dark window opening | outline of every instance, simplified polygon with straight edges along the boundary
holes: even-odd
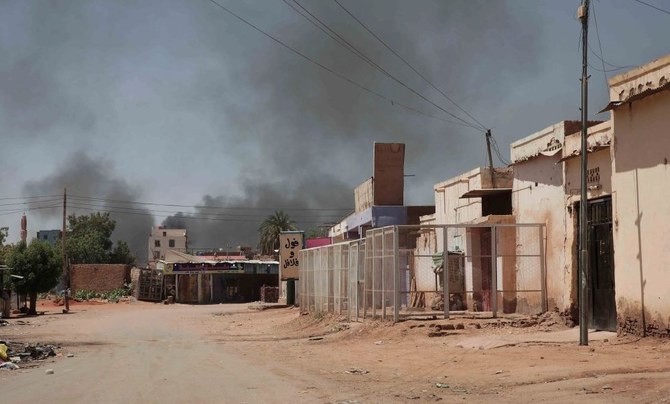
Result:
[[[482,216],[495,215],[512,215],[512,205],[511,190],[509,193],[507,192],[499,194],[486,196],[482,196]]]

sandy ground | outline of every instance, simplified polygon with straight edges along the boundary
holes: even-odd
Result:
[[[518,322],[465,318],[400,322],[396,325],[381,322],[347,323],[333,316],[301,316],[297,308],[254,310],[248,304],[195,306],[150,304],[141,302],[97,305],[74,305],[72,314],[60,315],[60,308],[41,302],[46,315],[9,320],[11,325],[0,328],[0,340],[51,343],[61,346],[58,357],[16,371],[0,371],[0,401],[4,403],[66,402],[75,403],[282,403],[291,402],[324,403],[471,402],[670,402],[670,342],[664,340],[620,338],[611,333],[590,333],[590,346],[578,346],[578,328],[568,329],[553,321],[521,328]],[[454,327],[436,333],[436,325],[448,328]]]

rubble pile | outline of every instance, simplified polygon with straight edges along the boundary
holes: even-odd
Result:
[[[54,345],[46,344],[27,344],[3,341],[0,341],[0,370],[15,370],[20,368],[19,364],[32,362],[43,361],[51,357],[57,356],[56,350],[60,348]]]

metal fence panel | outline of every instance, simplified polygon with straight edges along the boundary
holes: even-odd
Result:
[[[301,251],[301,302],[306,311],[329,312],[346,315],[349,319],[374,318],[398,320],[402,317],[448,314],[453,311],[490,312],[492,316],[502,313],[537,313],[546,310],[546,277],[544,259],[544,224],[463,224],[448,225],[392,226],[368,230],[364,239]]]

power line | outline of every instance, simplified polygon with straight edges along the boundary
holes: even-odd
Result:
[[[390,73],[379,65],[334,30],[303,6],[296,0],[292,1],[297,5],[321,25],[319,25],[289,3],[288,0],[282,0],[295,11],[313,25],[318,28],[332,39],[359,58],[391,79],[422,99],[454,118],[475,129],[477,129],[475,126],[447,110],[426,97]],[[326,29],[321,28],[322,26]]]
[[[657,10],[670,15],[670,11],[663,9],[649,3],[639,0],[634,0],[639,3]]]
[[[36,210],[46,209],[57,208],[63,205],[59,204],[54,204],[56,205],[43,206],[14,210],[4,211],[0,211],[5,213],[0,213],[0,216],[12,215],[13,214],[19,213]]]
[[[262,221],[265,218],[249,219],[235,219],[206,216],[192,215],[185,215],[177,217],[180,219],[191,220],[200,220],[215,221],[228,222],[245,223]],[[112,209],[99,209],[74,205],[74,207],[77,209],[106,213],[122,214],[153,217],[153,214],[149,213],[126,211],[120,211]],[[302,223],[321,223],[324,221],[315,219],[313,220],[297,220]],[[54,206],[58,208],[58,205]]]
[[[634,68],[637,67],[632,65],[626,66],[621,66],[613,64],[609,62],[603,58],[596,52],[592,49],[590,45],[589,45],[588,49],[596,58],[602,61],[605,65],[609,66],[608,71],[615,71]]]
[[[23,200],[28,199],[49,198],[59,198],[63,196],[61,195],[43,195],[39,196],[32,196],[12,197],[4,197],[0,198],[0,200]]]
[[[199,212],[195,213],[171,210],[165,210],[141,208],[122,206],[118,206],[100,205],[100,203],[87,203],[79,201],[75,201],[74,203],[70,203],[68,207],[77,208],[93,208],[102,209],[121,210],[129,212],[150,213],[158,215],[166,215],[164,214],[177,215],[177,217],[188,215],[206,215],[210,217],[232,218],[247,217],[259,219],[263,219],[267,217],[267,215],[262,213],[250,214],[228,213],[204,212]],[[293,215],[292,219],[311,219],[317,217],[326,219],[333,218],[338,218],[341,216],[335,214],[323,215],[316,215]]]
[[[465,125],[452,121],[440,118],[421,111],[410,106],[403,104],[392,99],[357,82],[337,72],[317,61],[312,59],[306,55],[287,44],[264,31],[234,12],[214,0],[209,0],[210,2],[260,33],[304,59],[316,65],[326,71],[355,86],[384,100],[389,102],[393,105],[397,105],[411,111],[431,118],[450,123],[455,124]]]
[[[469,117],[481,127],[481,129],[486,130],[486,126],[480,122],[463,108],[444,92],[436,86],[415,68],[404,58],[400,55],[352,13],[337,0],[333,1],[356,21],[360,25],[369,33],[405,64],[434,89],[437,91],[455,106]]]
[[[493,149],[500,162],[506,165],[510,165],[511,163],[503,157],[501,152],[500,151],[499,146],[496,140],[493,136],[489,136],[492,141]]]
[[[91,201],[110,202],[149,206],[170,207],[204,209],[213,209],[248,210],[259,210],[272,211],[276,210],[297,211],[350,211],[352,208],[310,208],[272,207],[251,207],[229,206],[218,206],[196,205],[168,204],[164,203],[148,202],[124,200],[92,197],[73,195],[68,195],[68,198],[79,200]]]
[[[595,25],[596,29],[596,33],[600,54],[599,58],[601,62],[602,66],[603,74],[605,82],[605,87],[609,89],[607,74],[605,66],[604,57],[604,52],[603,54],[601,39],[600,39],[598,26],[595,7],[595,1],[591,5]],[[586,45],[590,48],[588,49],[591,50],[590,46]]]

